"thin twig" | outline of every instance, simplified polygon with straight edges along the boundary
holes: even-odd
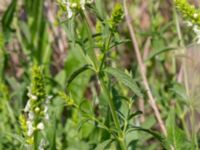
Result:
[[[139,66],[140,72],[145,88],[146,88],[149,99],[149,103],[153,110],[155,114],[156,118],[158,121],[160,127],[162,131],[165,136],[167,135],[167,132],[164,124],[159,111],[154,98],[152,94],[146,77],[145,72],[145,65],[142,59],[142,56],[141,56],[139,48],[138,43],[135,36],[134,30],[131,24],[131,19],[129,17],[128,11],[126,3],[126,0],[123,0],[124,4],[124,7],[126,20],[130,34],[136,55]]]
[[[180,69],[177,76],[177,81],[178,83],[182,83],[183,81],[182,82],[183,78],[183,65],[181,65]]]
[[[146,60],[148,56],[150,49],[151,41],[151,37],[148,37],[145,43],[144,48],[143,56],[143,60]],[[146,66],[145,67],[146,69]]]

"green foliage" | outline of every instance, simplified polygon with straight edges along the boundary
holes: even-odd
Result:
[[[114,68],[107,68],[105,71],[110,74],[117,78],[117,80],[121,82],[126,86],[130,88],[136,95],[142,97],[142,95],[141,91],[137,85],[136,81],[133,80],[129,75],[118,69]]]
[[[171,111],[168,116],[167,123],[168,136],[168,140],[169,144],[170,144],[177,150],[181,150],[183,149],[188,150],[192,149],[192,144],[188,141],[186,137],[187,137],[183,130],[177,127],[176,125],[175,114],[173,109],[171,109]]]
[[[145,63],[146,76],[162,118],[167,128],[167,137],[162,134],[154,114],[148,102],[147,92],[144,88],[143,81],[139,75],[138,66],[124,18],[124,10],[122,4],[103,0],[58,0],[56,4],[46,0],[12,0],[7,7],[0,11],[1,26],[0,31],[0,137],[0,149],[22,149],[79,150],[141,150],[170,149],[181,150],[197,149],[199,138],[198,125],[189,123],[196,117],[189,117],[192,113],[190,100],[183,85],[175,80],[183,73],[179,73],[181,63],[176,57],[177,49],[179,40],[176,35],[179,30],[175,26],[176,18],[171,17],[171,6],[164,8],[168,3],[162,0],[136,1],[133,5],[127,1],[130,5],[129,10],[131,15],[134,19],[134,25],[139,47]],[[199,10],[195,8],[185,0],[174,0],[175,4],[178,10],[183,14],[184,18],[192,23],[193,27],[200,24]],[[190,34],[184,34],[183,40],[191,39]],[[193,114],[198,110],[197,104]]]
[[[65,102],[67,106],[73,106],[77,107],[75,104],[73,99],[68,96],[63,92],[60,92],[59,95]]]
[[[3,18],[2,16],[2,21],[1,23],[3,31],[7,37],[8,39],[9,33],[9,32],[13,31],[12,27],[11,27],[15,11],[17,3],[17,0],[13,0],[10,4],[8,8],[4,14]]]

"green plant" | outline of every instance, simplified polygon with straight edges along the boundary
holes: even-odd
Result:
[[[119,1],[93,0],[59,0],[55,1],[45,0],[5,0],[0,6],[0,116],[0,149],[12,149],[89,150],[152,150],[159,149],[188,150],[199,149],[198,102],[198,60],[198,44],[190,47],[194,53],[189,53],[184,43],[191,43],[194,38],[192,30],[196,33],[196,42],[199,43],[199,10],[185,0],[176,0],[172,3],[162,0],[137,0],[133,2],[125,0],[123,4]],[[182,25],[176,13],[175,6],[190,27]],[[183,52],[179,51],[179,46],[185,51],[183,62],[176,57]]]
[[[89,9],[93,10],[94,15],[96,15],[98,20],[97,29],[96,33],[94,33],[89,29],[87,17],[83,9],[78,11],[81,14],[74,16],[68,17],[69,20],[65,21],[68,27],[68,31],[71,31],[73,35],[71,38],[73,48],[78,48],[79,45],[82,50],[82,54],[88,64],[77,70],[69,79],[67,86],[68,87],[72,79],[75,80],[76,76],[81,73],[87,70],[91,70],[96,77],[98,83],[101,88],[101,92],[103,92],[107,101],[112,118],[112,119],[107,127],[101,120],[103,116],[97,118],[91,114],[82,110],[79,105],[75,104],[71,104],[71,99],[64,96],[67,101],[67,105],[71,105],[75,107],[79,111],[83,113],[85,117],[84,120],[90,120],[97,123],[97,127],[98,126],[109,132],[110,136],[110,141],[107,145],[115,141],[117,142],[120,148],[124,150],[128,148],[126,141],[126,137],[129,132],[139,130],[147,132],[153,135],[157,135],[150,131],[134,126],[130,121],[131,118],[135,116],[140,113],[132,113],[131,110],[133,103],[131,98],[127,98],[120,94],[122,92],[116,90],[110,81],[110,75],[114,76],[117,80],[126,86],[130,88],[135,95],[141,97],[142,95],[141,89],[138,87],[137,82],[132,79],[131,75],[127,74],[120,70],[116,68],[109,67],[108,62],[109,59],[113,59],[110,56],[113,47],[125,42],[119,42],[117,38],[118,34],[117,29],[118,24],[122,21],[123,17],[123,10],[121,4],[116,4],[109,19],[104,19],[100,17],[94,5],[90,5]],[[121,99],[123,104],[122,105],[128,106],[128,111],[124,114],[119,110],[117,110],[115,102],[115,95],[112,91],[114,90],[121,95],[118,96],[125,97]],[[75,14],[72,10],[67,7],[67,11],[69,15],[70,13]],[[96,58],[95,53],[103,57]],[[156,136],[161,142],[163,138]],[[75,20],[78,18],[83,22],[81,25],[79,20]],[[68,93],[71,91],[67,89]],[[70,26],[71,23],[74,26]],[[85,102],[83,101],[80,105]],[[74,4],[72,3],[70,6]],[[85,39],[82,37],[86,37]],[[78,6],[79,4],[75,5]],[[63,5],[60,6],[63,7]]]

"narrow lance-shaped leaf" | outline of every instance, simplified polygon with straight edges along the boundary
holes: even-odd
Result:
[[[2,19],[2,27],[4,32],[7,32],[12,31],[10,26],[13,19],[14,13],[16,8],[17,0],[13,0],[10,4],[6,11],[5,12]]]
[[[177,150],[183,150],[181,149],[188,150],[192,149],[192,145],[191,144],[187,139],[185,132],[177,126],[176,125],[175,110],[172,108],[168,114],[168,119],[167,117],[166,125],[168,133],[167,141]]]
[[[146,60],[144,61],[148,61],[155,57],[156,57],[156,56],[169,51],[175,50],[175,48],[171,47],[166,47],[168,48],[164,48],[156,50],[151,53],[150,54]]]
[[[96,150],[104,150],[108,148],[113,141],[113,139],[109,139],[105,141],[104,140],[101,144],[100,142],[95,149]]]
[[[73,72],[67,81],[66,87],[70,86],[69,85],[78,75],[87,70],[92,66],[88,64],[85,65]]]
[[[131,126],[128,130],[127,132],[140,131],[150,134],[156,139],[158,140],[163,147],[163,149],[169,149],[170,146],[169,146],[168,142],[167,142],[165,137],[161,134],[157,132],[151,130],[136,126]]]
[[[109,74],[115,77],[118,81],[122,82],[125,86],[129,87],[137,96],[142,97],[142,95],[141,91],[134,80],[135,79],[133,79],[122,71],[122,70],[115,68],[113,68],[109,67],[111,68],[106,68],[104,71]]]

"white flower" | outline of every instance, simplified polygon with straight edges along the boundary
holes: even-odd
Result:
[[[192,27],[193,25],[193,23],[189,21],[186,22],[186,23],[188,27]]]
[[[85,3],[89,4],[93,3],[94,0],[87,0],[87,2]]]
[[[71,18],[73,14],[72,10],[71,9],[69,6],[70,5],[67,5],[68,17],[69,18]]]
[[[24,109],[24,112],[28,112],[29,111],[31,106],[30,105],[30,101],[28,101]]]
[[[34,114],[31,110],[28,114],[28,116],[29,120],[33,120],[34,118]]]
[[[77,3],[72,3],[71,6],[72,8],[76,8],[78,6]]]
[[[49,115],[47,114],[45,114],[45,118],[48,122],[49,119]]]
[[[200,30],[197,25],[194,25],[193,30],[197,35],[200,35]]]
[[[29,93],[28,91],[27,96],[30,97],[31,95],[30,91]]]
[[[197,34],[196,39],[197,44],[200,44],[200,35],[198,35]]]
[[[38,108],[37,106],[35,109],[35,112],[39,112],[40,110],[39,106]]]
[[[28,131],[27,130],[27,135],[30,136],[33,134],[34,130],[32,123],[33,122],[29,120],[25,123],[27,123]]]
[[[48,121],[49,120],[48,107],[46,105],[44,108],[45,119]]]
[[[73,12],[71,8],[70,7],[70,2],[67,1],[66,3],[65,0],[64,0],[62,1],[65,6],[66,6],[68,18],[70,19],[73,15]]]
[[[48,109],[48,107],[46,106],[44,106],[44,113],[47,113]]]
[[[197,15],[199,14],[195,13],[193,14],[194,18],[197,18],[199,16]]]
[[[200,44],[200,37],[198,38],[197,39],[197,44]]]
[[[44,124],[41,122],[37,124],[37,129],[42,130],[44,129]]]
[[[37,100],[37,96],[36,95],[32,95],[29,97],[33,100]]]
[[[45,104],[49,104],[50,100],[54,97],[52,96],[48,96],[45,100]]]
[[[197,44],[200,44],[200,30],[198,26],[196,25],[194,25],[193,30],[196,35]]]
[[[74,12],[73,11],[74,9],[72,8],[77,8],[77,6],[81,6],[79,7],[83,10],[85,10],[85,6],[86,4],[90,4],[93,3],[94,0],[80,0],[79,3],[74,2],[70,2],[69,0],[68,1],[62,0],[62,3],[66,6],[67,12],[67,17],[70,19],[73,15]]]
[[[44,139],[41,139],[40,145],[39,145],[38,149],[40,150],[44,150],[45,144],[46,144]]]
[[[80,4],[82,9],[85,10],[85,2],[86,4],[85,0],[80,0]]]

